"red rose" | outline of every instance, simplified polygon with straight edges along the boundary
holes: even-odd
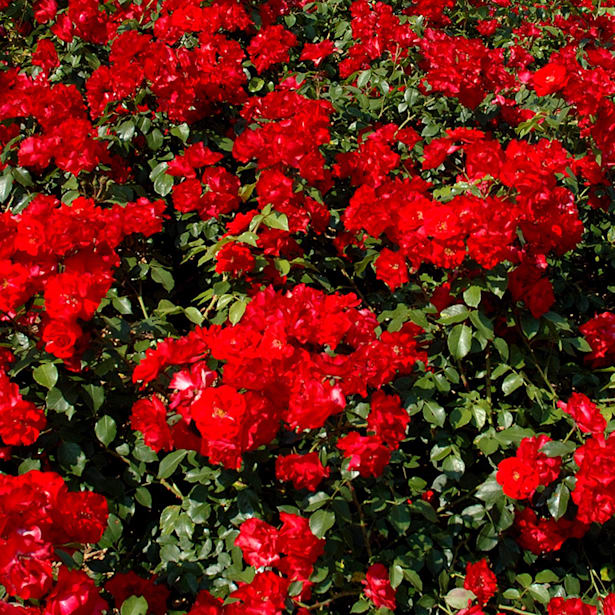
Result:
[[[490,570],[488,561],[484,558],[475,563],[467,563],[465,580],[464,581],[464,588],[473,592],[476,596],[479,603],[486,604],[497,590],[497,579],[493,572]]]
[[[505,459],[500,462],[496,476],[496,480],[502,487],[504,494],[514,499],[524,499],[532,495],[539,483],[539,477],[535,467],[516,457],[511,457]]]
[[[391,453],[390,449],[383,445],[380,439],[375,436],[362,436],[357,432],[353,431],[339,440],[337,446],[344,452],[344,456],[351,458],[347,468],[350,470],[358,470],[361,476],[366,477],[372,476],[377,477],[381,475],[389,461]]]
[[[392,291],[408,282],[409,278],[408,273],[408,269],[405,258],[401,252],[393,252],[387,248],[383,248],[375,263],[376,277],[386,283]]]
[[[537,96],[545,96],[553,93],[563,88],[567,81],[568,72],[565,66],[555,63],[550,63],[545,66],[534,73],[533,78],[533,83]]]
[[[240,532],[235,540],[234,544],[242,550],[243,556],[247,563],[257,568],[264,566],[269,566],[275,564],[279,558],[278,537],[279,539],[278,530],[267,523],[257,518],[250,518],[242,523],[240,527]]]
[[[615,359],[615,313],[603,312],[583,324],[579,329],[585,337],[591,348],[592,352],[586,356],[586,361],[590,363],[593,367],[604,367],[612,364]]]
[[[368,430],[373,432],[389,447],[394,450],[398,448],[400,442],[404,439],[410,418],[407,412],[401,405],[400,398],[396,395],[388,395],[381,391],[377,391],[372,395],[371,402],[371,410],[367,420]]]
[[[366,573],[366,578],[362,582],[365,586],[364,593],[374,604],[377,608],[384,607],[393,610],[396,608],[396,590],[392,588],[387,568],[382,563],[376,563],[371,566]]]
[[[47,598],[46,607],[42,615],[99,615],[108,609],[108,604],[99,596],[99,590],[94,583],[84,572],[77,570],[69,570],[63,566],[60,570],[57,582],[54,588]]]
[[[106,583],[105,588],[113,597],[117,608],[119,608],[126,599],[131,596],[141,596],[145,597],[148,603],[148,614],[157,615],[166,615],[167,611],[167,602],[170,592],[164,585],[155,584],[156,574],[148,579],[144,579],[131,571],[127,573],[116,573],[111,580]]]
[[[560,401],[557,403],[558,407],[568,414],[572,416],[580,430],[586,433],[602,434],[606,427],[606,421],[599,409],[587,396],[581,393],[573,393],[567,403]]]
[[[596,607],[582,602],[582,600],[578,598],[571,598],[553,597],[548,604],[548,615],[596,615],[597,611]]]
[[[9,595],[21,598],[25,600],[42,598],[49,590],[52,584],[52,546],[41,538],[41,530],[37,527],[30,530],[21,530],[13,531],[6,540],[0,540],[0,584],[4,585]]]
[[[75,322],[58,320],[52,320],[44,327],[42,338],[45,343],[45,350],[51,354],[59,358],[66,359],[71,358],[75,352],[75,346],[83,332],[81,328]]]
[[[283,456],[279,456],[276,460],[276,464],[275,468],[277,480],[292,481],[295,489],[306,488],[313,492],[322,479],[329,476],[329,469],[323,466],[316,451],[304,455],[294,454]]]
[[[131,426],[133,430],[141,431],[145,444],[156,452],[163,450],[171,450],[173,446],[171,431],[166,419],[167,411],[164,405],[156,395],[149,399],[144,399],[138,400],[132,407],[131,420]]]

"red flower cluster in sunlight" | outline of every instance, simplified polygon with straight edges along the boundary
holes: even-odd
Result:
[[[298,581],[302,582],[302,589],[297,599],[301,601],[309,599],[313,583],[309,581],[315,561],[324,553],[325,540],[316,538],[310,529],[308,519],[292,514],[280,512],[282,526],[279,530],[260,519],[252,518],[242,523],[239,534],[235,541],[235,545],[240,547],[247,563],[258,569],[265,567],[275,567],[283,576],[275,583],[281,583],[284,579],[287,588],[290,582]],[[244,603],[249,597],[249,586],[243,586]],[[284,602],[284,595],[277,598]]]
[[[123,207],[116,205],[110,208],[99,207],[92,200],[79,197],[70,204],[60,204],[55,198],[38,195],[21,214],[14,215],[9,212],[2,213],[3,231],[0,237],[0,279],[5,291],[0,299],[0,311],[19,318],[23,316],[19,309],[27,300],[42,292],[45,300],[45,312],[40,315],[39,324],[46,350],[59,358],[71,359],[80,353],[80,344],[86,340],[82,325],[91,319],[112,284],[113,270],[120,262],[115,250],[125,237],[134,233],[141,233],[148,236],[161,231],[165,207],[163,201],[151,202],[143,197]]]
[[[397,397],[384,395],[379,390],[398,374],[409,374],[417,360],[426,361],[415,339],[421,329],[407,322],[399,332],[376,335],[377,322],[371,310],[359,307],[361,301],[354,295],[328,294],[300,285],[285,294],[277,293],[271,288],[256,294],[248,305],[241,321],[234,326],[215,326],[197,329],[184,338],[166,340],[149,352],[133,373],[133,381],[151,382],[170,365],[177,370],[170,384],[170,408],[181,418],[171,426],[166,423],[164,406],[156,396],[137,402],[133,408],[132,425],[143,433],[146,443],[154,449],[193,448],[208,456],[211,462],[238,468],[244,452],[268,443],[276,436],[282,423],[297,431],[321,428],[330,417],[344,410],[349,396],[369,397],[368,389],[375,389],[372,399],[373,409],[367,426],[378,435],[362,436],[355,431],[339,441],[339,446],[352,456],[351,465],[373,475],[380,474],[391,453],[404,436],[408,418]],[[222,376],[208,368],[205,360],[208,355],[224,365]]]
[[[466,573],[464,581],[464,588],[470,590],[475,594],[477,599],[480,604],[486,604],[497,590],[497,580],[495,575],[490,569],[488,560],[484,558],[474,563],[467,562]]]
[[[26,400],[21,396],[18,385],[11,381],[5,371],[0,367],[0,437],[5,445],[28,445],[35,442],[46,423],[45,414],[43,409]]]
[[[69,492],[62,478],[53,472],[30,471],[17,477],[0,475],[0,504],[3,514],[0,523],[0,582],[6,589],[9,596],[29,600],[45,600],[45,608],[39,612],[45,615],[57,615],[60,603],[66,600],[73,601],[73,610],[69,611],[75,615],[100,614],[107,605],[99,596],[93,581],[82,572],[74,571],[61,567],[58,579],[54,581],[53,569],[59,560],[53,548],[76,543],[97,543],[106,529],[108,512],[106,498],[91,492]]]
[[[277,479],[285,481],[292,481],[293,485],[296,489],[306,488],[311,491],[314,491],[320,482],[325,478],[329,476],[329,468],[323,466],[316,452],[312,452],[303,455],[297,454],[293,454],[277,457],[275,469]]]
[[[382,607],[394,610],[396,607],[396,590],[392,588],[387,568],[381,563],[375,563],[370,566],[366,573],[366,577],[362,582],[365,587],[364,592],[367,598],[371,600],[378,609]]]
[[[615,433],[606,438],[601,434],[591,436],[574,454],[574,459],[579,468],[576,474],[576,483],[571,497],[578,508],[577,517],[580,522],[587,523],[596,522],[605,524],[615,513]]]
[[[606,421],[599,409],[587,396],[581,393],[573,393],[567,402],[558,401],[557,406],[571,416],[581,431],[594,434],[603,434],[606,427]]]
[[[586,356],[586,360],[594,367],[601,367],[611,365],[615,360],[615,313],[607,312],[603,312],[583,324],[579,329],[586,339],[591,347],[592,352]]]
[[[545,435],[540,435],[535,437],[522,439],[520,443],[515,456],[504,459],[499,464],[496,478],[506,495],[515,499],[525,499],[531,497],[539,485],[548,485],[558,477],[561,464],[561,457],[549,457],[539,450],[551,439]]]
[[[515,514],[514,526],[518,534],[516,539],[519,545],[537,555],[559,550],[566,539],[573,538],[582,538],[589,528],[589,524],[576,520],[571,521],[564,518],[556,520],[552,518],[539,518],[533,509],[528,507]]]

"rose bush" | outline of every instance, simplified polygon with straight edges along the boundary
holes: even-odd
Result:
[[[543,3],[514,0],[0,0],[0,560],[0,615],[275,615],[290,613],[609,614],[615,613],[615,419],[615,249],[613,171],[615,164],[615,0],[571,0]]]

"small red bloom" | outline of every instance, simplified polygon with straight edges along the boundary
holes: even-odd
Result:
[[[526,462],[516,457],[512,457],[504,459],[500,462],[496,476],[496,480],[502,487],[504,494],[514,499],[524,499],[530,496],[539,484],[539,476],[534,467]]]
[[[99,590],[93,581],[84,572],[77,570],[69,570],[63,566],[61,566],[57,582],[52,591],[47,598],[46,605],[43,615],[99,615],[108,609],[108,604],[100,597]]]
[[[221,273],[227,272],[234,276],[238,276],[241,273],[251,271],[255,264],[255,260],[249,248],[244,244],[231,242],[224,245],[216,255],[216,272]]]
[[[234,544],[241,548],[245,561],[256,568],[273,565],[279,560],[279,550],[278,543],[279,535],[277,529],[265,522],[257,518],[250,518],[242,523],[239,534],[235,540]]]
[[[375,263],[376,277],[386,283],[392,291],[408,282],[409,278],[408,273],[408,269],[405,258],[401,252],[393,252],[387,248],[383,248]]]
[[[615,313],[607,312],[603,312],[585,323],[579,329],[588,342],[592,350],[591,354],[586,356],[586,361],[590,363],[593,367],[601,367],[611,365],[615,360]]]
[[[486,604],[497,590],[497,580],[495,574],[490,570],[488,560],[484,558],[475,563],[467,563],[465,580],[464,581],[464,588],[472,592],[476,595],[477,599],[480,604]]]
[[[390,459],[391,453],[390,449],[383,445],[380,439],[375,436],[361,436],[357,431],[352,431],[338,441],[337,446],[344,452],[344,456],[351,458],[347,469],[352,470],[358,470],[361,476],[366,477],[372,476],[377,477],[381,475]]]
[[[556,92],[564,87],[568,78],[568,72],[565,66],[557,63],[549,63],[534,73],[533,78],[533,83],[537,96],[545,96]]]
[[[313,452],[302,455],[293,454],[285,456],[279,456],[276,460],[276,476],[279,480],[292,481],[296,489],[306,488],[311,491],[315,491],[318,484],[325,478],[329,476],[329,469],[323,466],[319,458],[318,453]]]
[[[548,615],[596,615],[597,611],[597,607],[584,603],[580,598],[573,598],[553,597],[548,604]]]
[[[600,434],[603,433],[606,427],[606,421],[599,409],[587,396],[581,393],[573,393],[567,403],[560,401],[557,403],[558,407],[568,414],[572,416],[580,430],[586,433]]]
[[[376,563],[371,566],[366,573],[366,578],[362,582],[365,586],[364,593],[374,604],[377,608],[384,607],[393,610],[396,608],[396,590],[392,588],[387,568],[382,563]]]

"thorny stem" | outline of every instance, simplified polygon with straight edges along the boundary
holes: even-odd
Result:
[[[492,402],[491,379],[491,349],[488,345],[486,356],[486,396],[489,407],[488,417],[488,421],[491,426],[493,423],[492,410],[493,412]]]
[[[212,297],[210,302],[207,307],[203,313],[203,317],[206,318],[208,317],[209,313],[213,308],[216,301],[217,301],[218,297],[215,293]]]
[[[344,591],[337,594],[326,600],[310,605],[299,603],[301,607],[307,610],[314,610],[322,608],[329,605],[337,599],[350,596],[357,595],[356,590],[352,591]]]
[[[541,367],[537,359],[533,349],[530,344],[525,334],[522,329],[518,323],[516,323],[516,327],[525,345],[529,350],[531,359],[547,387],[554,397],[557,398],[557,394],[554,388],[550,382],[547,376]]]
[[[466,391],[470,390],[469,384],[463,367],[460,359],[457,359],[457,365],[460,372],[462,382],[464,387]]]
[[[365,520],[364,514],[362,508],[355,491],[354,486],[350,485],[350,489],[352,494],[353,500],[358,510],[360,518],[360,525],[364,540],[367,552],[370,559],[372,558],[372,554],[367,527]]]
[[[178,498],[183,501],[183,495],[175,485],[170,484],[164,479],[160,479],[160,484],[166,488],[166,489],[172,493]],[[128,465],[130,465],[130,461],[112,449],[108,449],[108,452]]]

